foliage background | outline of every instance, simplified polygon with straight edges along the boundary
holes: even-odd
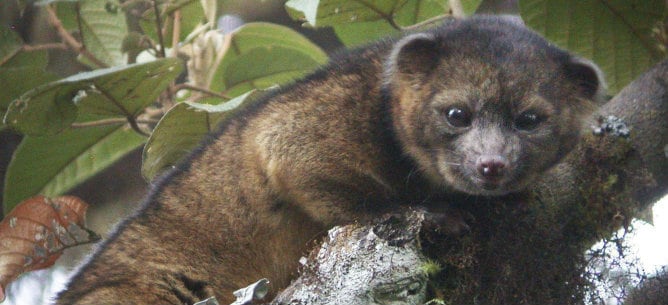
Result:
[[[142,149],[141,174],[148,181],[176,162],[219,122],[234,114],[234,110],[246,105],[268,88],[288,82],[311,71],[327,60],[327,52],[294,30],[274,23],[248,23],[222,34],[219,17],[236,9],[232,1],[182,0],[149,1],[65,0],[27,1],[10,0],[2,2],[3,26],[0,32],[0,80],[5,91],[0,96],[0,117],[4,117],[0,139],[4,148],[10,146],[9,139],[21,138],[4,173],[2,192],[3,206],[5,213],[22,200],[38,193],[50,196],[76,191],[78,187],[136,149]],[[606,74],[610,90],[613,94],[654,63],[665,57],[666,33],[666,0],[567,1],[519,0],[518,12],[526,24],[557,44],[595,61]],[[379,0],[375,1],[291,0],[285,4],[287,14],[296,21],[286,21],[294,27],[301,23],[314,38],[326,33],[338,41],[329,44],[327,51],[338,46],[353,47],[386,35],[396,35],[402,30],[426,26],[444,16],[472,14],[476,9],[497,11],[502,1]],[[41,29],[49,29],[50,35],[38,41],[23,22],[41,23]],[[253,9],[269,8],[282,10],[281,5],[256,2]],[[58,64],[65,58],[71,63],[66,67]],[[135,171],[140,165],[135,163],[126,171]],[[118,178],[109,178],[105,184]]]

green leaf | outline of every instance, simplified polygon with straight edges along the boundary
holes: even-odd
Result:
[[[56,79],[56,76],[50,73],[46,72],[40,67],[26,66],[28,67],[8,68],[4,68],[0,69],[0,83],[5,84],[4,91],[0,96],[0,118],[3,118],[10,103],[24,93],[33,88]],[[0,129],[4,126],[0,120]]]
[[[23,43],[21,38],[7,27],[1,27],[0,32],[0,84],[4,84],[2,94],[0,94],[0,129],[4,128],[4,124],[2,120],[11,101],[27,91],[42,84],[52,81],[56,78],[53,74],[45,71],[47,64],[47,51],[22,52],[21,49]]]
[[[353,23],[345,23],[332,27],[336,35],[343,44],[348,47],[352,47],[362,45],[374,41],[392,34],[399,34],[400,32],[394,28],[386,21],[381,20],[379,21]]]
[[[91,52],[94,56],[109,66],[114,66],[126,64],[126,59],[122,51],[122,43],[124,38],[128,33],[125,16],[117,1],[101,0],[88,0],[80,2],[81,28],[81,34],[83,38],[83,43],[87,50]],[[83,60],[84,56],[79,59]]]
[[[5,214],[22,200],[37,194],[42,194],[49,197],[57,196],[62,194],[108,166],[142,144],[145,139],[123,125],[114,125],[68,130],[54,136],[40,137],[25,137],[15,152],[8,167],[5,179],[4,206]]]
[[[341,41],[348,46],[359,45],[393,33],[398,33],[401,27],[412,25],[436,16],[443,15],[450,11],[446,1],[422,0],[367,1],[357,0],[353,1],[335,0],[306,1],[300,0],[290,0],[285,4],[289,14],[293,19],[300,19],[306,21],[304,25],[314,27],[320,27],[331,26]]]
[[[664,0],[618,0],[606,1],[584,0],[551,1],[546,0],[528,0],[520,2],[520,12],[527,25],[534,29],[556,44],[591,59],[599,65],[606,76],[610,91],[615,93],[649,67],[661,59],[656,49],[657,43],[650,38],[652,27],[665,16],[666,9]]]
[[[221,122],[234,116],[237,111],[253,104],[261,93],[257,91],[251,91],[223,103],[215,105],[187,102],[177,104],[165,114],[157,125],[146,144],[143,152],[142,173],[147,180],[151,180],[168,167],[174,165],[200,143],[206,134],[212,131]]]
[[[216,69],[212,80],[211,90],[220,92],[224,91],[231,96],[235,96],[253,89],[263,89],[276,84],[282,84],[307,74],[326,62],[327,56],[320,48],[298,33],[286,27],[267,23],[249,23],[233,32],[229,49]]]
[[[277,46],[270,48],[257,48],[241,54],[232,62],[230,62],[223,74],[226,86],[229,88],[235,87],[241,87],[249,90],[253,88],[264,88],[269,87],[275,84],[286,83],[299,77],[304,74],[304,67],[316,67],[320,64],[311,58],[305,57],[301,53],[293,52],[294,49]],[[262,63],[270,63],[267,59],[271,61],[281,63],[263,66]]]
[[[400,6],[399,5],[395,12],[394,18],[399,26],[409,26],[434,17],[444,15],[449,13],[449,6],[446,1],[434,0],[411,0]]]
[[[7,26],[0,26],[0,65],[5,66],[8,61],[18,54],[22,47],[23,41],[19,35]]]
[[[32,135],[54,134],[66,128],[77,118],[77,114],[93,114],[102,117],[133,117],[140,113],[145,107],[154,101],[179,74],[183,68],[180,59],[169,58],[146,63],[98,70],[76,74],[67,78],[33,89],[11,103],[5,117],[5,123],[25,134]]]
[[[483,0],[463,0],[461,1],[464,12],[467,16],[474,14],[477,9],[482,1]]]
[[[448,13],[449,7],[446,1],[426,0],[393,0],[389,1],[377,0],[368,1],[364,0],[324,0],[316,1],[290,0],[285,4],[289,14],[293,19],[306,21],[304,25],[314,27],[336,26],[348,23],[364,23],[376,21],[383,21],[396,26],[404,26],[411,25],[429,18]]]
[[[364,22],[375,21],[383,19],[392,19],[396,10],[410,1],[404,0],[396,0],[392,1],[380,0],[322,0],[309,2],[301,0],[291,0],[286,3],[286,7],[290,16],[294,19],[306,18],[305,25],[315,27],[332,26],[344,23],[353,22]]]

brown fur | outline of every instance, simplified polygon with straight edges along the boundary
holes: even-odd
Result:
[[[559,160],[575,144],[581,118],[601,85],[594,68],[580,62],[529,31],[497,18],[480,18],[464,21],[454,21],[426,33],[410,35],[398,41],[388,40],[345,53],[314,74],[274,93],[224,124],[183,163],[159,181],[138,214],[124,221],[113,235],[74,276],[66,291],[60,294],[56,304],[188,304],[215,295],[222,305],[231,302],[233,291],[266,276],[272,281],[274,292],[288,284],[309,244],[335,225],[368,220],[401,207],[419,205],[441,211],[446,198],[458,192],[482,195],[500,195],[521,190],[526,183]],[[481,150],[508,155],[508,173],[494,190],[481,190],[468,166]],[[465,105],[475,111],[475,121],[469,128],[458,129],[448,125],[440,111],[452,104]],[[533,132],[516,132],[506,126],[515,115],[531,107],[548,118]]]

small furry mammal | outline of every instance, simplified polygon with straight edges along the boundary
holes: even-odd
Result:
[[[497,17],[476,17],[451,21],[435,29],[383,41],[342,54],[311,75],[272,94],[224,124],[174,170],[158,181],[140,211],[125,221],[74,276],[67,289],[58,296],[57,304],[190,304],[215,295],[222,305],[232,302],[231,292],[264,277],[271,279],[275,291],[287,285],[297,269],[298,261],[312,242],[334,225],[368,220],[401,207],[418,205],[444,213],[445,198],[457,194],[496,196],[519,192],[568,153],[578,140],[580,126],[602,91],[603,83],[595,66],[554,46],[526,28]]]

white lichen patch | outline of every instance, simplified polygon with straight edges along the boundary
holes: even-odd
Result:
[[[426,300],[427,277],[420,267],[426,262],[420,251],[416,242],[410,242],[401,246],[390,245],[388,241],[378,237],[370,227],[351,226],[337,227],[328,232],[328,240],[309,258],[299,279],[274,300],[274,304],[291,304],[295,302],[305,302],[312,305],[319,304],[347,305],[368,304],[424,304]]]

